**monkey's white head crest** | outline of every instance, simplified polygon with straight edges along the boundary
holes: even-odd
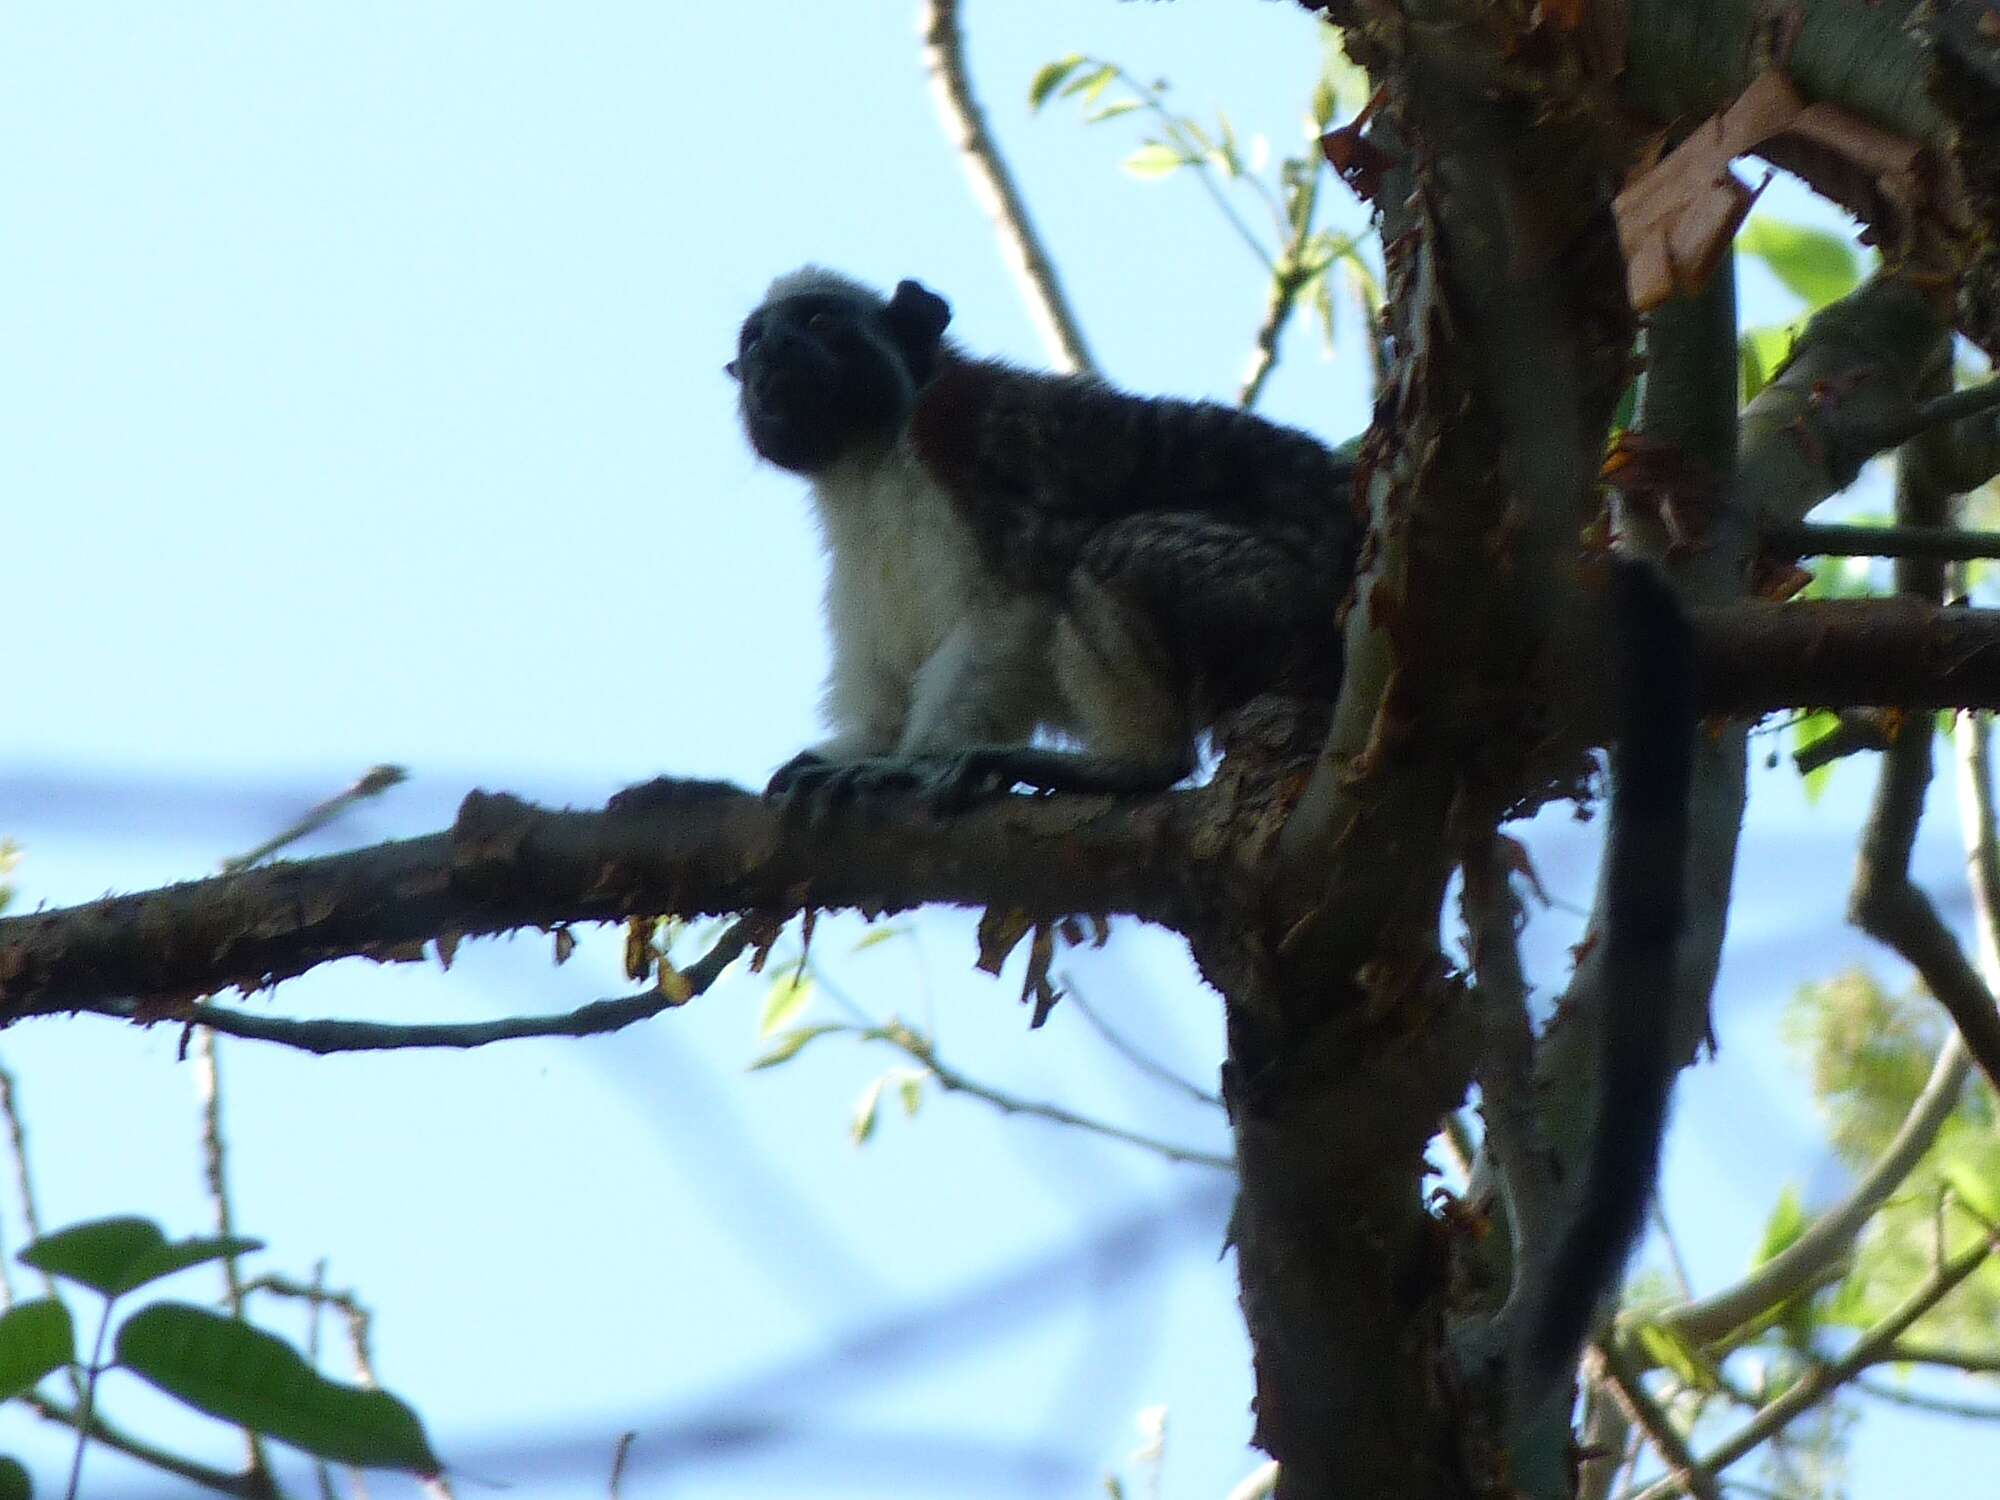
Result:
[[[860,296],[876,302],[880,302],[880,293],[847,276],[819,266],[809,264],[779,276],[772,282],[765,295],[764,302],[768,304],[787,298],[816,293],[832,293]]]

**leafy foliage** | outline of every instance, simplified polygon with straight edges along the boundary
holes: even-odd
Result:
[[[73,1324],[67,1307],[54,1297],[19,1303],[0,1315],[0,1400],[9,1400],[34,1388],[44,1377],[76,1361]]]
[[[143,1218],[120,1216],[87,1222],[44,1236],[21,1251],[19,1258],[23,1264],[84,1286],[111,1300],[154,1281],[195,1266],[263,1248],[261,1241],[236,1237],[194,1238],[170,1244],[158,1226]]]
[[[241,1321],[192,1305],[162,1302],[148,1306],[124,1321],[115,1342],[117,1364],[194,1408],[332,1461],[435,1475],[441,1468],[416,1415],[406,1403],[384,1391],[350,1386],[325,1378],[283,1340]]]
[[[84,1410],[91,1410],[99,1377],[106,1368],[123,1368],[191,1407],[332,1461],[434,1474],[442,1469],[413,1410],[393,1394],[329,1381],[285,1341],[237,1317],[182,1303],[156,1301],[131,1313],[117,1329],[111,1365],[84,1365]],[[20,1262],[101,1296],[100,1349],[118,1299],[179,1271],[261,1249],[261,1241],[237,1236],[196,1237],[171,1242],[155,1222],[135,1216],[116,1216],[74,1225],[41,1237],[19,1252]],[[50,1373],[80,1364],[71,1315],[64,1303],[53,1297],[18,1304],[0,1316],[0,1400],[26,1396]],[[0,1471],[0,1500],[7,1494],[8,1475]],[[79,1431],[79,1462],[88,1435]]]

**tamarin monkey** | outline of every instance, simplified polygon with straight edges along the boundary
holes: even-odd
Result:
[[[923,790],[944,808],[1013,788],[1130,793],[1164,790],[1193,770],[1197,737],[1224,713],[1263,692],[1332,700],[1343,676],[1339,607],[1352,583],[1364,530],[1352,503],[1352,462],[1307,435],[1221,405],[1128,395],[1094,379],[1032,372],[968,355],[943,337],[951,311],[937,294],[907,279],[887,298],[843,276],[810,266],[779,278],[742,324],[735,359],[744,430],[762,458],[807,478],[831,562],[826,604],[833,656],[824,705],[835,734],[776,772],[770,794]],[[1524,1322],[1516,1379],[1545,1384],[1572,1363],[1590,1318],[1621,1271],[1654,1180],[1672,1075],[1663,1048],[1678,931],[1694,713],[1690,637],[1675,595],[1646,565],[1620,562],[1611,571],[1617,709],[1604,955],[1608,980],[1598,1121],[1580,1205]],[[1080,752],[1031,745],[1038,728],[1069,737]]]
[[[886,300],[840,275],[809,267],[781,278],[743,324],[735,361],[745,430],[760,456],[807,477],[832,564],[825,605],[833,651],[824,709],[836,733],[780,770],[771,789],[916,786],[948,794],[1024,784],[1057,791],[1164,790],[1193,770],[1198,733],[1259,692],[1331,700],[1341,680],[1340,611],[1363,532],[1351,505],[1352,464],[1308,436],[1221,405],[1131,396],[1090,378],[1049,376],[967,356],[941,337],[951,315],[944,299],[908,279]],[[1040,727],[1079,742],[1083,753],[1038,750],[1027,743]]]

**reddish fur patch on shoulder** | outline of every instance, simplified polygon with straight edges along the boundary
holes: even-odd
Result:
[[[918,402],[910,422],[911,441],[917,457],[949,492],[963,496],[970,488],[978,464],[983,414],[990,408],[993,392],[1005,374],[998,366],[985,362],[946,357]]]

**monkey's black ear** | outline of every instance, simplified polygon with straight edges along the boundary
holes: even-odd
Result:
[[[741,377],[739,360],[732,359],[723,366],[725,373],[733,379],[740,381]]]
[[[908,346],[927,351],[935,346],[950,322],[951,312],[948,302],[914,280],[905,279],[899,282],[886,308],[885,316],[891,328]]]

